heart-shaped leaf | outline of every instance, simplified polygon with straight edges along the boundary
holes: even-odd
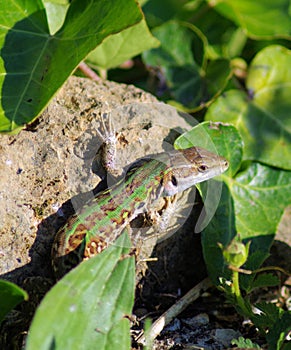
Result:
[[[1,108],[0,113],[0,131],[11,132],[34,120],[80,62],[91,51],[107,37],[133,25],[142,20],[142,14],[134,0],[122,0],[118,1],[108,0],[93,1],[89,0],[76,0],[70,3],[63,24],[57,32],[52,35],[48,26],[46,10],[40,1],[26,1],[18,0],[12,1],[0,0],[0,45],[1,49],[0,66]],[[54,30],[64,19],[60,18],[58,22],[51,24]]]

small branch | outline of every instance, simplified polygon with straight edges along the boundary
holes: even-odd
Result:
[[[257,269],[258,270],[247,270],[235,267],[231,265],[227,266],[230,270],[238,272],[244,274],[249,274],[247,275],[253,274],[257,274],[262,272],[273,271],[278,271],[288,276],[291,276],[291,273],[282,268],[278,266],[269,266]]]
[[[143,333],[135,340],[139,343],[144,345],[147,343],[149,343],[158,336],[165,326],[168,324],[178,315],[184,310],[194,301],[201,296],[202,293],[209,288],[212,284],[209,278],[206,278],[194,287],[188,292],[178,301],[172,306],[153,323],[149,331],[144,334]]]

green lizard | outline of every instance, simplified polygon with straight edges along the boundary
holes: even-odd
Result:
[[[209,179],[224,172],[228,167],[228,163],[224,158],[199,147],[194,147],[187,149],[161,153],[154,156],[139,159],[130,166],[125,177],[114,185],[98,194],[83,207],[70,217],[67,222],[57,233],[52,250],[52,264],[57,278],[61,277],[80,262],[97,254],[114,242],[136,217],[141,213],[149,212],[159,198],[164,197],[171,197],[198,183]],[[131,238],[134,247],[135,238],[132,233]]]

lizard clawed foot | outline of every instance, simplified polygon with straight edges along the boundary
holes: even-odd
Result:
[[[108,172],[114,176],[118,176],[122,173],[116,164],[116,146],[118,138],[118,135],[115,131],[110,113],[104,113],[100,119],[100,125],[98,129],[96,129],[96,133],[103,143],[97,152],[93,162],[93,171],[97,173],[103,180]]]

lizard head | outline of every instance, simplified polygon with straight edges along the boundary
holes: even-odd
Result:
[[[197,183],[207,180],[220,174],[227,170],[229,165],[226,159],[205,149],[198,147],[193,147],[183,150],[176,150],[168,153],[169,159],[169,165],[162,178],[163,196],[170,196],[183,191]]]

